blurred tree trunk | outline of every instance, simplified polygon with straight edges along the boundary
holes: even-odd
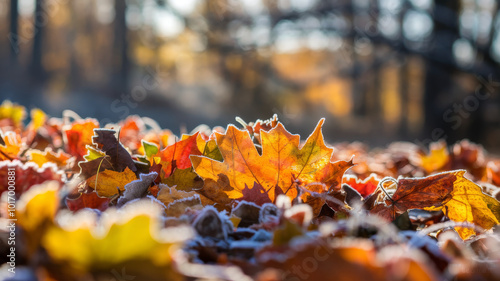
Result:
[[[31,69],[32,75],[34,80],[40,82],[44,79],[44,71],[42,63],[43,49],[44,26],[48,24],[48,15],[44,11],[45,4],[45,0],[36,0],[35,12],[34,17],[34,31],[33,44],[31,65]]]
[[[115,22],[114,29],[115,27],[114,54],[114,59],[113,63],[115,67],[115,89],[121,92],[126,92],[128,89],[128,77],[130,65],[128,54],[127,32],[126,19],[126,0],[115,0]]]
[[[459,37],[458,18],[460,6],[460,1],[452,0],[435,0],[433,15],[440,15],[433,18],[434,22],[434,30],[432,46],[428,53],[430,58],[426,59],[426,67],[424,95],[425,120],[424,123],[424,135],[426,139],[429,138],[433,141],[449,136],[453,134],[452,128],[444,120],[443,114],[449,104],[443,104],[443,95],[451,94],[451,90],[453,85],[453,75],[456,68],[452,66],[455,60],[453,54],[450,50],[453,50],[453,44]],[[440,129],[444,130],[444,132],[436,133]]]
[[[18,10],[18,0],[10,0],[10,30],[9,35],[11,47],[10,58],[11,56],[11,61],[12,65],[17,65],[17,60],[19,51],[18,26],[18,17],[19,19]]]

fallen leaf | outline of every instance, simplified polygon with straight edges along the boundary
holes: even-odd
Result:
[[[48,119],[47,115],[41,109],[35,108],[30,111],[31,122],[28,125],[28,130],[31,130],[36,131],[44,125]]]
[[[247,131],[242,131],[231,125],[227,129],[225,134],[216,133],[217,144],[225,162],[221,162],[202,156],[190,156],[196,173],[205,180],[210,179],[216,182],[222,174],[228,177],[232,190],[227,190],[228,198],[239,198],[243,196],[242,191],[246,188],[253,187],[256,182],[266,190],[270,199],[274,202],[274,189],[279,188],[285,194],[292,198],[296,198],[297,192],[292,186],[296,180],[304,183],[321,182],[333,188],[341,182],[342,173],[339,176],[339,162],[331,163],[330,159],[333,149],[325,146],[321,130],[324,120],[322,119],[304,145],[299,148],[300,136],[288,133],[281,123],[267,132],[262,132],[262,155],[259,154]]]
[[[116,137],[116,133],[114,130],[104,129],[95,129],[94,132],[95,134],[92,138],[93,143],[95,144],[110,157],[110,161],[115,171],[123,171],[127,167],[132,171],[136,173],[137,169],[131,156],[119,141]]]
[[[22,235],[20,238],[26,251],[27,256],[30,257],[38,250],[44,233],[53,223],[54,219],[59,208],[59,196],[58,191],[60,187],[60,183],[56,181],[48,181],[41,184],[30,186],[30,189],[21,196],[16,206],[16,218],[18,224],[22,230]]]
[[[17,159],[21,150],[23,143],[21,139],[21,136],[12,131],[7,131],[3,136],[3,140],[5,144],[1,145],[0,146],[0,161]]]
[[[180,190],[189,191],[198,190],[203,187],[203,180],[195,173],[191,167],[184,169],[175,169],[173,173],[168,177],[162,181],[164,183],[170,186],[176,186]]]
[[[142,140],[142,144],[144,155],[147,159],[149,159],[159,152],[159,148],[156,144]]]
[[[78,197],[74,198],[65,198],[65,202],[68,209],[74,212],[85,208],[89,208],[98,210],[103,211],[107,209],[110,203],[110,199],[105,197],[99,197],[96,192],[92,190],[91,192],[86,192],[80,193]]]
[[[165,211],[168,216],[173,216],[177,217],[183,214],[188,207],[194,209],[200,209],[203,207],[199,196],[197,193],[192,191],[188,192],[176,189],[175,187],[170,187],[161,183],[159,186],[160,190],[158,194],[157,199],[161,202],[167,207]]]
[[[151,164],[162,164],[162,172],[160,175],[162,179],[169,177],[173,173],[175,169],[186,169],[191,167],[190,155],[200,155],[202,154],[198,148],[198,142],[204,142],[199,133],[195,133],[194,135],[185,137],[184,139],[173,144],[160,151],[151,157]]]
[[[83,161],[79,162],[78,165],[80,168],[80,172],[79,174],[81,178],[85,180],[97,174],[106,170],[113,170],[113,166],[110,160],[110,156],[105,155],[105,156],[97,158],[93,160],[83,162]]]
[[[363,180],[359,179],[357,176],[353,175],[344,175],[342,181],[343,183],[347,184],[354,189],[360,193],[364,198],[373,193],[377,187],[380,181],[376,174],[373,173],[368,177]]]
[[[59,168],[65,168],[72,156],[60,150],[56,153],[50,148],[48,148],[44,151],[36,150],[36,149],[28,151],[27,155],[28,155],[29,160],[35,163],[40,167],[46,163],[53,163]]]
[[[58,220],[66,223],[52,226],[47,231],[42,240],[42,244],[49,258],[50,267],[48,268],[54,276],[59,276],[58,280],[79,280],[90,273],[100,280],[110,280],[112,271],[125,268],[128,276],[133,276],[139,280],[183,280],[179,273],[175,272],[172,267],[172,255],[182,242],[193,236],[191,230],[185,227],[171,228],[160,228],[161,223],[159,219],[161,209],[153,205],[146,205],[141,202],[136,202],[118,213],[112,209],[105,211],[102,217],[107,218],[99,220],[87,213],[88,219],[84,220],[78,219],[79,214],[63,214],[64,220]]]
[[[22,128],[22,123],[26,116],[26,112],[25,107],[18,105],[13,103],[8,100],[4,100],[0,106],[0,120],[7,119],[12,127],[10,129]]]
[[[429,207],[440,207],[447,203],[452,197],[452,192],[454,188],[454,183],[457,178],[456,173],[443,173],[421,178],[400,178],[397,182],[397,189],[390,199],[384,196],[382,202],[377,202],[370,208],[372,212],[390,221],[392,221],[399,215],[410,209],[423,209]]]
[[[14,172],[15,176],[15,193],[18,198],[25,192],[35,185],[43,183],[47,181],[57,181],[62,185],[64,178],[63,173],[57,170],[56,166],[52,164],[45,165],[44,167],[40,168],[34,163],[29,162],[27,163],[23,163],[18,160],[12,161],[1,161],[0,164],[0,185],[0,195],[7,190],[8,186],[9,171]]]
[[[449,219],[458,222],[468,222],[473,223],[487,230],[499,224],[500,216],[500,202],[490,196],[483,193],[481,187],[470,180],[464,177],[465,171],[461,170],[447,173],[455,176],[456,178],[453,184],[452,198],[439,208],[431,208],[432,210],[441,209]],[[469,238],[470,236],[475,234],[475,230],[468,228],[456,227],[457,231],[463,239]]]
[[[134,199],[140,198],[145,196],[150,186],[154,181],[158,175],[156,172],[152,172],[148,174],[140,174],[140,179],[135,180],[128,183],[124,187],[124,193],[118,198],[117,205],[122,207],[126,203]]]
[[[439,141],[441,142],[430,143],[430,151],[428,155],[420,155],[419,160],[417,164],[422,167],[427,174],[435,172],[443,171],[446,167],[450,160],[448,149],[447,145],[445,141]]]
[[[105,197],[110,198],[126,190],[124,186],[137,179],[135,173],[133,172],[127,167],[123,172],[118,172],[111,170],[105,170],[87,179],[87,184],[96,191],[97,194],[101,197]]]
[[[86,145],[92,145],[92,137],[94,133],[94,129],[99,128],[99,124],[97,120],[88,118],[90,119],[85,119],[76,121],[63,130],[65,135],[66,143],[66,152],[72,155],[77,157],[77,160],[83,160],[83,158],[87,153]]]
[[[264,188],[256,182],[254,182],[254,186],[250,188],[249,189],[247,185],[242,191],[242,197],[236,199],[238,200],[252,202],[257,205],[261,206],[266,203],[272,203],[272,202]]]

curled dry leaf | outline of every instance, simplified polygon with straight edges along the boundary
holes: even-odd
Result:
[[[373,205],[369,207],[370,211],[390,221],[394,220],[396,216],[403,213],[409,209],[417,208],[421,209],[429,207],[440,207],[447,203],[452,198],[453,184],[458,177],[452,173],[443,173],[423,178],[402,178],[397,181],[397,189],[391,198],[384,197],[383,202],[375,201]]]

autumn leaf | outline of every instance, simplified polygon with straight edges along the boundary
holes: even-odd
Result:
[[[272,203],[265,189],[256,182],[254,182],[254,186],[250,189],[247,185],[242,191],[242,197],[236,199],[238,200],[252,202],[257,205],[261,206],[266,203]],[[275,191],[278,190],[282,190],[280,189],[275,189]],[[277,197],[277,195],[274,196]]]
[[[428,155],[421,155],[417,156],[416,164],[424,169],[427,174],[444,170],[450,159],[447,144],[443,141],[431,143],[430,146],[430,151]]]
[[[15,182],[16,196],[18,197],[35,185],[43,183],[47,181],[57,181],[62,185],[64,178],[63,173],[56,169],[55,165],[50,164],[40,168],[34,163],[29,162],[23,163],[18,160],[12,161],[1,161],[0,164],[0,185],[0,195],[7,190],[8,186],[7,184],[9,176],[9,171],[14,172],[15,176]]]
[[[135,173],[133,172],[127,167],[123,172],[119,172],[111,170],[107,170],[100,172],[93,176],[87,179],[87,184],[96,191],[97,194],[101,197],[107,197],[109,198],[119,194],[119,192],[123,192],[125,189],[125,185],[137,179]]]
[[[180,274],[175,272],[172,267],[172,253],[178,248],[181,243],[193,235],[191,230],[185,227],[169,228],[160,228],[161,223],[159,219],[161,211],[156,205],[144,205],[140,201],[125,208],[119,213],[111,209],[106,210],[101,218],[107,218],[100,220],[88,213],[89,219],[85,220],[78,220],[78,214],[63,214],[65,224],[58,224],[49,228],[42,239],[42,244],[49,258],[51,273],[59,276],[58,280],[79,280],[90,273],[102,280],[109,279],[113,269],[126,268],[126,273],[141,280],[182,280]]]
[[[60,150],[56,154],[52,149],[48,148],[44,151],[36,150],[31,150],[27,153],[30,160],[35,163],[40,167],[46,163],[54,163],[57,167],[61,168],[65,168],[69,162],[72,156]]]
[[[177,217],[185,213],[186,208],[190,208],[194,210],[203,208],[200,197],[196,192],[192,191],[188,192],[179,190],[175,187],[170,187],[161,183],[159,186],[160,190],[158,194],[157,199],[161,202],[166,206],[165,213],[169,216],[173,216]]]
[[[452,220],[458,222],[468,222],[473,223],[487,230],[499,224],[500,216],[500,203],[494,198],[483,193],[481,187],[464,177],[465,172],[464,170],[445,173],[457,177],[453,184],[452,198],[439,208],[429,208],[433,210],[440,209]],[[456,230],[464,240],[465,239],[476,233],[474,230],[470,228],[457,227]]]
[[[21,196],[17,205],[16,216],[17,222],[22,230],[22,236],[20,237],[22,240],[28,256],[32,256],[36,252],[40,245],[44,233],[48,227],[53,224],[53,221],[59,208],[59,196],[58,192],[60,185],[60,183],[56,181],[47,181],[42,184],[30,186],[30,189]]]
[[[189,191],[202,189],[203,185],[203,180],[195,173],[191,167],[184,169],[175,169],[173,173],[167,178],[163,180],[163,184],[164,183],[170,186],[176,186],[180,190]]]
[[[35,108],[30,111],[31,122],[28,125],[28,130],[31,130],[36,131],[44,125],[48,119],[47,115],[41,109]]]
[[[141,146],[141,139],[145,130],[145,126],[143,121],[138,115],[134,115],[128,117],[124,120],[119,123],[119,139],[122,144],[129,148],[132,152],[136,152]]]
[[[359,179],[357,176],[353,175],[344,175],[342,179],[342,182],[349,185],[351,187],[357,191],[364,197],[366,197],[374,192],[378,185],[380,181],[376,174],[372,173],[372,174],[363,180]]]
[[[203,185],[203,181],[193,170],[189,156],[192,155],[202,155],[214,159],[222,159],[220,152],[214,140],[204,141],[200,133],[196,133],[195,135],[189,136],[184,136],[182,140],[177,142],[161,151],[150,157],[152,164],[150,171],[156,171],[160,173],[161,182],[170,186],[176,186],[177,189],[187,191],[197,190],[201,189]]]
[[[103,211],[107,209],[109,205],[110,199],[105,197],[99,197],[96,192],[92,190],[91,192],[85,192],[79,193],[77,197],[73,198],[66,197],[65,202],[68,209],[74,212],[85,208],[89,208],[98,210]]]
[[[83,160],[84,155],[86,155],[87,151],[86,146],[92,144],[92,137],[94,134],[94,129],[99,128],[99,124],[97,120],[88,118],[90,119],[85,119],[76,121],[69,125],[64,131],[66,142],[67,152],[72,155],[77,157],[77,160]]]
[[[274,114],[273,117],[267,120],[263,120],[259,119],[254,122],[247,123],[242,120],[241,118],[237,117],[237,121],[242,124],[249,133],[251,137],[253,137],[257,142],[257,143],[261,144],[261,131],[266,131],[266,132],[277,126],[279,122],[278,123],[278,118],[277,114]]]
[[[202,143],[205,144],[205,141],[201,137],[200,133],[195,133],[194,135],[186,137],[184,139],[173,144],[160,151],[151,157],[151,164],[160,164],[162,167],[162,171],[160,175],[162,179],[168,178],[174,171],[174,169],[186,169],[191,167],[190,155],[200,155],[202,154],[198,147],[198,143]]]
[[[119,141],[116,137],[116,133],[114,130],[104,129],[95,129],[94,132],[95,134],[92,138],[93,143],[98,146],[99,149],[106,153],[106,155],[110,157],[109,159],[110,163],[115,171],[122,171],[128,167],[132,171],[136,173],[137,169],[131,156],[128,152]]]
[[[396,216],[403,213],[409,209],[423,209],[429,207],[440,207],[447,203],[452,197],[452,192],[454,189],[454,183],[457,179],[457,175],[453,173],[442,173],[422,178],[400,178],[397,182],[397,189],[391,198],[383,197],[382,202],[376,202],[371,208],[371,212],[376,214],[390,221],[394,220]]]
[[[224,174],[216,181],[209,179],[204,180],[203,189],[195,191],[200,195],[201,202],[204,206],[211,205],[215,206],[219,210],[226,209],[230,209],[230,206],[234,199],[229,198],[226,192],[232,190],[232,188],[229,184],[229,180]]]
[[[147,193],[148,189],[157,177],[159,175],[155,172],[152,172],[148,174],[140,174],[140,179],[135,180],[128,183],[124,186],[124,193],[118,198],[117,205],[121,206],[130,201],[139,198],[144,197]]]
[[[26,116],[26,111],[25,107],[18,105],[13,103],[8,100],[4,100],[0,106],[0,127],[4,127],[12,129],[22,128],[22,123]]]
[[[342,175],[339,171],[339,162],[331,163],[330,159],[333,149],[325,146],[321,130],[324,119],[322,119],[304,145],[299,146],[300,137],[289,133],[281,123],[267,132],[262,131],[261,137],[262,141],[262,155],[259,154],[247,131],[240,130],[230,124],[225,134],[216,133],[216,141],[225,162],[221,162],[201,156],[190,156],[196,173],[205,180],[209,179],[216,182],[223,174],[229,179],[230,185],[233,189],[226,192],[230,198],[239,198],[243,196],[242,192],[245,188],[253,187],[256,182],[266,190],[270,199],[274,201],[274,189],[279,188],[285,194],[292,198],[297,196],[296,190],[291,188],[295,181],[299,181],[304,183],[321,182],[333,188],[340,184]]]
[[[159,148],[156,144],[152,143],[142,140],[142,148],[144,155],[148,160],[151,159],[152,156],[158,153],[159,149]]]
[[[5,144],[4,145],[0,145],[0,161],[17,159],[21,150],[22,146],[23,148],[23,143],[20,136],[14,132],[13,131],[9,131],[2,135],[3,140]]]

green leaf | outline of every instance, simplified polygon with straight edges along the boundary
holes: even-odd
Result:
[[[91,161],[99,158],[105,156],[105,153],[94,147],[89,145],[86,145],[87,153],[84,157],[86,161]]]
[[[159,149],[159,148],[156,144],[142,140],[142,144],[145,152],[145,156],[149,159],[154,155],[158,153]]]

